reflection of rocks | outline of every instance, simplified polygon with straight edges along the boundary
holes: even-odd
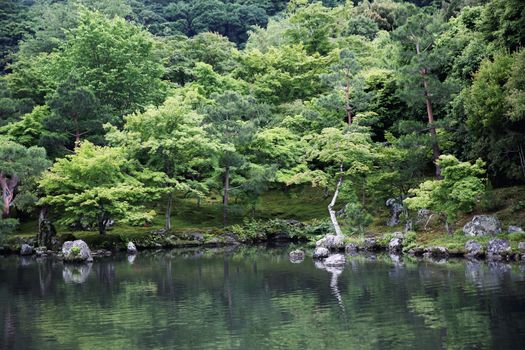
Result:
[[[389,256],[393,263],[397,266],[403,266],[404,264],[402,257],[400,254],[389,254]]]
[[[31,255],[33,254],[33,248],[29,245],[24,243],[24,244],[21,245],[20,254],[24,256]]]
[[[495,235],[501,233],[501,223],[495,216],[487,215],[475,215],[472,220],[463,226],[463,231],[465,235],[470,236],[482,236]]]
[[[331,255],[327,258],[323,262],[326,267],[343,266],[346,264],[346,259],[344,255],[342,254],[335,254]]]
[[[511,270],[511,266],[508,264],[498,261],[489,261],[488,264],[489,271],[493,274],[500,278],[500,279],[504,277],[505,275],[510,274]]]
[[[21,266],[27,266],[31,265],[34,261],[33,261],[32,257],[28,256],[21,256],[19,260]]]
[[[65,283],[84,283],[88,277],[91,272],[92,264],[69,264],[64,266],[62,273],[63,278]]]
[[[342,273],[345,267],[346,259],[343,254],[334,254],[329,257],[323,261],[318,260],[314,262],[316,268],[324,270],[330,273],[331,275],[330,287],[335,298],[336,298],[339,305],[342,311],[346,314],[344,305],[341,294],[339,290],[338,283],[338,278]]]
[[[298,249],[289,253],[289,258],[290,262],[295,263],[299,263],[303,261],[305,257],[305,252],[299,249]]]
[[[136,258],[136,254],[129,254],[128,256],[127,254],[127,259],[129,264],[133,264]]]
[[[482,277],[483,275],[482,267],[482,263],[480,261],[476,260],[466,260],[465,267],[465,273],[467,280],[472,281],[470,282],[478,283]]]
[[[318,247],[314,249],[313,258],[316,259],[320,259],[328,257],[330,253],[328,249],[324,247]]]

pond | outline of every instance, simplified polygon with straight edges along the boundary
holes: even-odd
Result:
[[[444,263],[414,260],[385,255],[350,255],[343,269],[325,267],[308,257],[301,263],[290,263],[287,253],[293,248],[240,247],[234,250],[186,250],[142,252],[136,257],[118,255],[81,266],[65,265],[53,259],[40,260],[14,256],[0,257],[0,349],[340,349],[519,349],[525,338],[525,265],[454,260]]]

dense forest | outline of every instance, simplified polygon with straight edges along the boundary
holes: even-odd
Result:
[[[521,0],[376,0],[372,1],[242,0],[67,0],[0,0],[0,184],[2,194],[0,232],[12,232],[22,221],[37,220],[105,233],[109,222],[145,226],[161,215],[169,231],[178,198],[222,197],[225,226],[232,199],[253,206],[264,192],[313,185],[329,204],[329,212],[335,233],[361,233],[389,198],[397,199],[412,212],[425,207],[439,214],[450,233],[458,216],[490,201],[487,189],[525,184],[525,52],[521,48],[525,40],[525,2]],[[346,223],[340,228],[341,209]]]

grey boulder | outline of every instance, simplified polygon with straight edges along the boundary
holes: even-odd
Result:
[[[502,230],[501,227],[501,223],[495,216],[487,215],[477,215],[472,218],[472,220],[463,226],[463,231],[465,235],[470,236],[486,236],[500,234]]]
[[[389,251],[394,252],[398,252],[402,250],[402,238],[396,237],[395,237],[391,239],[388,246]]]
[[[318,247],[314,249],[313,258],[315,259],[319,259],[326,258],[329,256],[330,252],[328,249],[329,248],[322,247]]]
[[[24,243],[24,244],[21,245],[20,254],[21,255],[27,256],[28,255],[32,255],[33,253],[33,248],[29,245]]]
[[[512,225],[509,225],[508,229],[508,233],[524,233],[523,229],[521,227]]]
[[[352,243],[350,243],[345,246],[345,251],[347,254],[351,254],[356,252],[360,249],[359,248],[356,244]]]
[[[468,257],[480,257],[484,255],[483,246],[479,243],[471,240],[467,242],[466,243],[464,247],[466,253],[464,254]]]
[[[316,242],[316,247],[322,247],[326,248],[330,250],[340,250],[344,249],[344,238],[343,236],[333,235],[326,235],[325,237],[321,239]]]
[[[487,249],[487,254],[489,259],[498,260],[506,258],[510,255],[511,249],[509,241],[505,239],[493,239],[488,242]]]
[[[380,248],[376,239],[374,238],[366,238],[363,243],[363,248],[368,251],[375,251],[380,249],[378,248]]]
[[[440,246],[432,246],[425,249],[424,257],[447,257],[449,254],[448,249],[444,247]]]
[[[86,243],[82,240],[77,240],[73,241],[65,241],[62,247],[62,252],[64,261],[69,262],[92,262],[93,260],[90,249]]]
[[[133,242],[129,242],[127,246],[127,253],[133,255],[138,253],[138,251],[134,243]]]
[[[289,254],[289,260],[293,263],[298,263],[303,261],[305,257],[305,254],[303,250],[297,249],[298,250],[291,251]]]

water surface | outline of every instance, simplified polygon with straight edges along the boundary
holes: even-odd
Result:
[[[288,260],[289,248],[240,248],[234,251],[178,251],[142,252],[136,257],[116,256],[82,266],[69,266],[52,259],[39,260],[13,256],[0,258],[0,348],[11,349],[347,349],[521,349],[525,338],[525,266],[517,264],[454,261],[443,264],[385,256],[350,256],[344,269],[326,268],[308,258],[296,265]]]

